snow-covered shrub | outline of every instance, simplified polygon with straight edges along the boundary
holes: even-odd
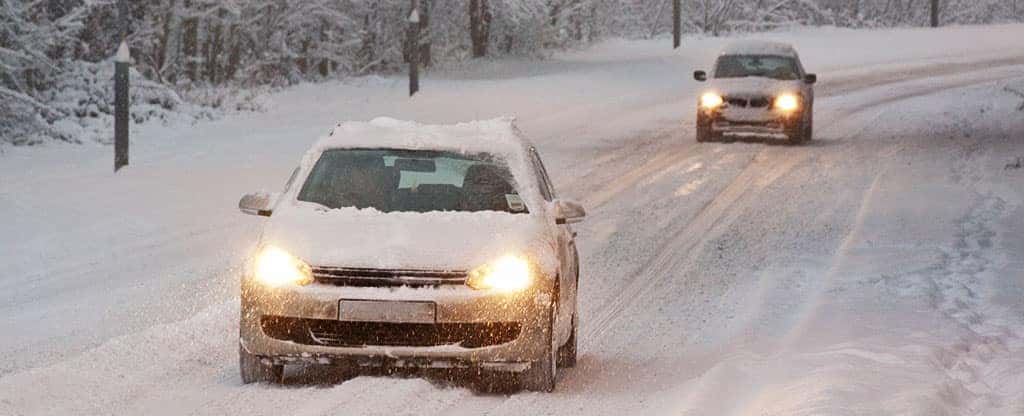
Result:
[[[268,94],[274,88],[266,87],[236,88],[232,86],[205,86],[198,88],[185,88],[180,90],[179,94],[184,102],[220,113],[257,112],[265,110],[267,104],[266,99]]]
[[[114,107],[114,64],[110,61],[98,63],[78,62],[62,75],[55,87],[46,93],[46,98],[56,113],[49,129],[52,137],[69,142],[94,141],[104,143],[112,142],[112,130]],[[198,118],[212,118],[215,113],[207,108],[183,101],[174,90],[167,86],[148,80],[132,68],[129,78],[130,120],[136,124],[153,121],[168,122],[192,121]]]
[[[39,144],[52,137],[49,124],[39,113],[38,108],[24,100],[15,100],[5,99],[0,102],[0,144],[28,145]]]

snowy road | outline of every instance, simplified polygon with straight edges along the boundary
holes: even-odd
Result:
[[[650,42],[614,42],[542,63],[497,62],[482,75],[454,73],[431,80],[424,94],[407,102],[397,80],[366,80],[364,84],[300,86],[276,95],[268,112],[181,128],[151,127],[140,132],[132,168],[115,177],[108,173],[109,148],[8,149],[0,161],[0,257],[6,266],[0,272],[0,353],[0,414],[543,414],[817,415],[822,414],[1023,415],[1024,401],[1024,170],[1011,167],[1024,151],[1024,102],[1007,89],[1024,90],[1024,56],[1014,40],[1024,36],[1024,25],[871,32],[823,30],[770,36],[795,43],[819,78],[815,141],[799,148],[755,142],[697,144],[693,139],[693,105],[699,86],[688,79],[691,70],[704,64],[723,40],[694,40],[690,50],[673,54]],[[237,266],[254,236],[257,219],[236,214],[234,206],[242,192],[278,186],[304,149],[334,121],[386,114],[435,122],[487,117],[514,112],[537,143],[563,196],[581,200],[591,214],[581,228],[581,356],[578,368],[565,371],[555,394],[492,395],[441,375],[344,379],[327,371],[289,372],[287,386],[240,385],[236,369]]]

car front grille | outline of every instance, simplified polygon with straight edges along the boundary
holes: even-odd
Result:
[[[726,101],[730,106],[743,108],[747,107],[747,100],[744,98],[727,98]]]
[[[756,97],[749,100],[749,106],[755,108],[759,108],[768,107],[770,100],[766,97]]]
[[[466,348],[477,348],[498,345],[510,342],[518,338],[521,331],[521,324],[512,322],[465,323],[437,323],[433,324],[358,322],[298,318],[266,315],[261,318],[261,328],[266,335],[272,338],[307,345],[317,345],[339,347],[389,346],[427,347],[432,346],[457,345]]]
[[[743,108],[761,108],[768,107],[771,101],[770,97],[762,96],[756,96],[754,97],[728,97],[724,100],[730,105],[728,106]]]
[[[464,271],[399,270],[395,269],[345,268],[313,267],[312,272],[315,282],[339,286],[368,287],[398,287],[402,286],[421,287],[448,285],[464,285],[468,274]]]

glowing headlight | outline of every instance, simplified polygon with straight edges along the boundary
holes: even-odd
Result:
[[[268,246],[259,253],[256,259],[254,270],[254,275],[257,280],[268,286],[275,287],[287,285],[305,285],[311,283],[313,280],[310,266],[280,248]]]
[[[526,288],[532,283],[532,274],[530,264],[527,260],[514,256],[509,255],[503,257],[492,263],[476,269],[470,272],[466,282],[468,286],[479,290],[490,289],[508,292],[518,291]]]
[[[800,103],[799,99],[796,95],[790,94],[782,94],[775,99],[774,104],[774,108],[781,111],[787,112],[791,112],[796,110],[800,108]]]
[[[723,98],[719,94],[709,92],[702,95],[700,100],[701,106],[708,109],[712,109],[721,106],[724,102]]]

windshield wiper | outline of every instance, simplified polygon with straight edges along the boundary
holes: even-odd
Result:
[[[327,212],[332,210],[332,208],[325,205],[317,202],[301,200],[296,200],[299,202],[305,204],[312,205],[313,208],[318,211]]]

